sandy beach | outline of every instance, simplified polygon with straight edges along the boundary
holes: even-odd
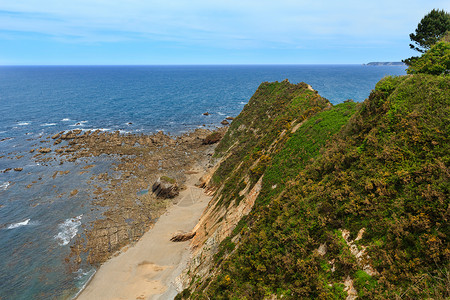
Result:
[[[174,283],[176,277],[180,275],[189,256],[190,246],[190,241],[180,242],[170,242],[171,237],[178,233],[191,231],[197,223],[204,209],[207,205],[211,197],[205,194],[203,190],[194,185],[205,172],[204,167],[198,166],[188,173],[196,173],[187,175],[186,187],[175,200],[175,204],[168,209],[158,220],[155,224],[134,246],[123,250],[116,256],[105,262],[101,266],[87,286],[76,299],[82,300],[105,299],[173,299],[178,292]]]

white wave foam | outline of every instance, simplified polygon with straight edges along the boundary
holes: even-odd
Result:
[[[7,226],[6,229],[13,229],[24,226],[28,225],[32,225],[30,224],[29,223],[30,219],[27,219],[21,222],[13,223]]]
[[[224,116],[225,114],[221,112],[218,112],[219,115]]]
[[[64,118],[60,121],[64,122],[71,121],[71,119],[69,118]]]
[[[4,181],[1,185],[0,183],[0,191],[4,191],[5,190],[9,187],[10,183],[9,181],[5,182]]]
[[[6,133],[6,131],[0,131],[0,134]]]
[[[77,293],[72,299],[73,300],[78,298],[78,297],[83,291],[90,282],[95,274],[96,274],[96,270],[94,269],[91,270],[87,272],[83,272],[83,271],[84,270],[80,269],[75,273],[79,274],[76,279],[78,280],[82,280],[84,276],[85,277],[88,276],[87,280],[86,280]]]
[[[55,123],[45,123],[43,124],[40,125],[46,127],[49,126],[54,126],[58,124]]]
[[[82,215],[76,217],[68,219],[63,223],[58,225],[59,231],[59,233],[55,236],[53,237],[59,242],[57,243],[61,246],[67,245],[71,240],[76,235],[78,231],[78,227],[81,225],[81,221]]]
[[[99,130],[97,131],[102,131],[102,132],[106,131],[110,131],[112,129],[108,128],[91,128],[87,129],[80,129],[84,131],[89,131],[93,132]]]
[[[32,167],[41,166],[41,164],[39,163],[36,163],[32,164],[28,164],[23,167]]]
[[[245,102],[241,102],[238,104],[244,105],[248,103]]]
[[[20,126],[25,126],[30,125],[30,122],[18,122],[17,125]]]

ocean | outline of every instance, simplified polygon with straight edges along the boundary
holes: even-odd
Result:
[[[199,128],[217,128],[225,117],[238,115],[261,82],[288,80],[292,83],[306,82],[335,105],[349,99],[363,101],[381,78],[388,75],[405,75],[405,66],[319,65],[238,65],[233,66],[0,66],[0,290],[0,299],[69,299],[75,296],[96,270],[87,264],[75,271],[69,269],[64,259],[68,255],[74,239],[89,222],[99,217],[99,213],[92,209],[92,195],[88,181],[91,176],[108,170],[113,162],[113,158],[103,157],[95,158],[95,165],[88,174],[80,174],[80,164],[65,162],[64,169],[70,172],[63,176],[55,176],[55,172],[63,170],[57,161],[37,162],[30,150],[45,146],[45,138],[61,131],[77,129],[88,130],[119,131],[123,133],[154,133],[160,130],[175,135]],[[80,192],[72,197],[70,192],[75,189]]]

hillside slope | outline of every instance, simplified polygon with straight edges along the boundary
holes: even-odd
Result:
[[[444,76],[416,75],[399,77],[388,77],[379,82],[367,101],[357,105],[350,102],[333,106],[305,86],[295,88],[287,82],[263,84],[230,129],[216,151],[223,158],[209,185],[217,190],[213,201],[197,229],[194,259],[186,276],[187,288],[178,298],[221,299],[306,298],[353,299],[357,297],[369,299],[401,298],[410,299],[430,297],[442,299],[450,296],[449,198],[450,180],[450,96],[450,80]],[[243,213],[238,213],[241,203],[245,203]]]

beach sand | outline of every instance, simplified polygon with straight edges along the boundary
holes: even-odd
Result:
[[[174,283],[177,276],[179,276],[186,265],[190,250],[190,241],[180,242],[171,242],[170,238],[178,233],[191,231],[197,223],[201,215],[211,198],[200,189],[194,185],[205,172],[203,166],[198,166],[192,170],[199,173],[187,175],[186,187],[175,200],[175,204],[168,209],[158,220],[152,228],[133,246],[102,264],[90,282],[76,299],[80,300],[113,299],[173,299],[178,292]]]

